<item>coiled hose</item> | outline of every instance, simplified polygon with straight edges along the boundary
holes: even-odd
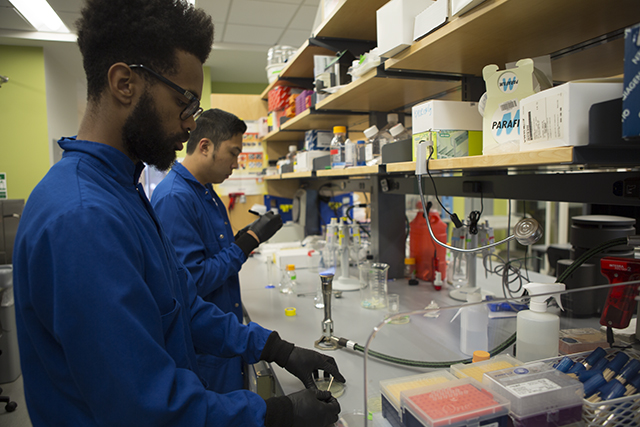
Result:
[[[400,358],[380,353],[370,349],[367,353],[375,358],[389,362],[413,367],[439,369],[450,367],[452,365],[462,363],[469,363],[473,360],[469,358],[453,361],[434,362],[426,361],[422,361]],[[611,240],[589,250],[576,260],[557,278],[556,283],[561,283],[585,262],[597,254],[613,247],[628,244],[628,239],[624,237]],[[516,342],[516,333],[513,333],[509,338],[489,352],[492,357],[500,353],[505,350]],[[365,348],[355,342],[351,347],[355,350],[364,353]],[[344,338],[339,339],[342,346],[348,341]]]

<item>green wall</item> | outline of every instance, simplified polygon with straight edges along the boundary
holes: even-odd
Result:
[[[27,199],[31,191],[47,172],[50,165],[50,160],[47,123],[44,58],[43,49],[39,47],[8,46],[0,45],[0,74],[10,79],[0,89],[0,172],[6,172],[8,197],[12,199]]]
[[[267,83],[240,83],[218,82],[211,82],[211,93],[220,94],[243,94],[258,95],[262,93],[267,86]]]

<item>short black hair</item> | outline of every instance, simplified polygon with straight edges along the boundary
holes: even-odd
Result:
[[[87,95],[89,100],[97,100],[107,86],[107,74],[110,67],[117,62],[123,62],[127,64],[144,64],[160,74],[171,74],[177,72],[177,51],[181,50],[195,56],[204,64],[209,55],[213,41],[213,24],[210,16],[200,9],[196,9],[184,0],[87,0],[76,23],[78,31],[78,44],[83,57],[83,63],[87,80]],[[152,77],[145,77],[151,82]]]
[[[217,151],[221,143],[239,134],[241,135],[245,133],[247,129],[245,122],[233,114],[219,109],[210,109],[203,112],[201,116],[196,120],[197,125],[196,129],[191,132],[187,144],[187,154],[193,154],[200,140],[204,138],[210,139],[214,145],[214,149]]]

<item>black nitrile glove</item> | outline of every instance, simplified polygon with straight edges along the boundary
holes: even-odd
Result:
[[[249,228],[250,225],[248,225],[238,231],[234,236],[234,240],[236,240],[237,241],[240,237],[246,233]]]
[[[315,389],[306,389],[287,396],[291,401],[293,405],[293,427],[326,427],[338,421],[341,408],[337,400],[333,397],[329,391],[322,391]]]
[[[260,216],[256,221],[249,225],[249,230],[253,231],[258,237],[260,243],[264,242],[270,238],[281,228],[283,224],[281,216],[278,214],[274,214],[271,210],[265,214]]]
[[[346,382],[345,378],[340,374],[336,363],[333,358],[312,350],[297,347],[293,344],[281,339],[276,331],[272,331],[268,338],[262,351],[260,359],[269,362],[274,362],[281,366],[301,380],[306,388],[317,388],[313,379],[314,371],[321,370],[333,376],[336,381],[344,383]]]
[[[265,427],[326,427],[337,421],[340,410],[340,406],[337,400],[327,391],[320,391],[316,389],[306,389],[287,396],[272,397],[266,400]]]
[[[292,374],[301,380],[306,388],[316,388],[313,376],[313,371],[321,370],[333,376],[335,381],[346,383],[345,379],[339,371],[334,358],[315,351],[299,347],[294,347],[287,362],[283,367]]]

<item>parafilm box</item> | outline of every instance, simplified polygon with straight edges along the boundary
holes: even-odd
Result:
[[[587,145],[589,141],[589,110],[593,104],[622,97],[622,84],[615,82],[585,82],[577,81],[563,84],[540,92],[525,98],[521,102],[521,113],[522,129],[520,151],[534,150],[554,147]]]
[[[623,138],[628,139],[638,138],[640,135],[640,24],[625,29],[624,81],[624,88],[622,97],[623,101],[622,126],[622,132]]]

